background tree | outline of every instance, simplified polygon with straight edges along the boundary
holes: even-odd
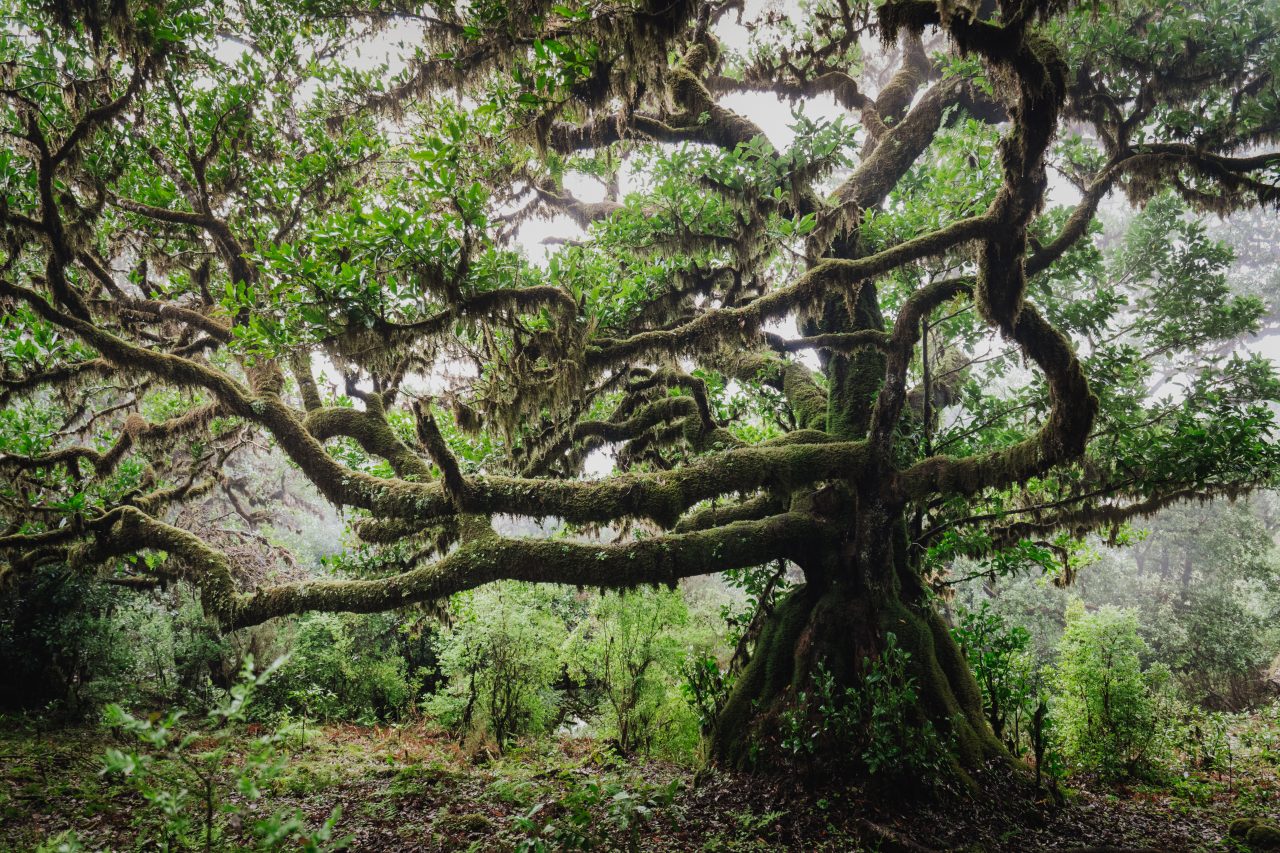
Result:
[[[1278,463],[1269,404],[1280,390],[1269,362],[1235,347],[1266,315],[1260,299],[1230,295],[1229,255],[1190,215],[1275,203],[1278,157],[1262,148],[1276,135],[1277,8],[1266,2],[1133,0],[1115,8],[1041,1],[821,3],[763,13],[744,30],[734,3],[479,3],[73,2],[4,1],[0,173],[4,481],[0,548],[10,580],[51,565],[129,585],[194,582],[207,614],[229,631],[302,610],[379,611],[435,600],[500,578],[620,588],[790,561],[805,582],[765,605],[711,741],[722,762],[770,764],[778,721],[819,670],[852,687],[893,636],[909,664],[919,721],[940,733],[960,771],[1008,756],[985,722],[977,685],[929,596],[927,579],[954,556],[1071,566],[1072,540],[1188,498],[1239,492],[1271,481]],[[307,511],[313,494],[287,479],[274,490],[249,487],[266,452],[282,452],[324,500],[342,509],[359,541],[337,562],[346,578],[297,578],[282,543],[254,534],[263,519]],[[1098,205],[1114,192],[1148,209],[1110,261],[1093,242]],[[794,102],[793,138],[784,148],[727,104],[745,92]],[[516,239],[524,222],[561,213],[586,230],[534,262]],[[511,535],[511,517],[554,519],[580,536]],[[584,479],[585,466],[610,450],[616,474]],[[584,176],[604,185],[601,201],[574,195]],[[835,102],[838,117],[808,117],[804,105]],[[402,69],[353,61],[376,48]],[[387,50],[397,32],[413,49]]]
[[[957,592],[951,604],[958,611],[990,609],[1014,624],[1029,626],[1029,646],[1037,666],[1053,665],[1071,601],[1078,599],[1090,612],[1109,605],[1136,611],[1144,647],[1143,664],[1159,663],[1169,667],[1185,699],[1206,708],[1237,711],[1266,700],[1274,689],[1267,681],[1280,645],[1276,591],[1280,577],[1273,536],[1274,492],[1230,502],[1222,500],[1203,505],[1185,504],[1168,507],[1144,523],[1141,538],[1126,549],[1105,549],[1096,541],[1079,551],[1076,562],[1082,564],[1071,586],[1055,585],[1060,575],[997,576],[992,562],[960,561],[946,584]]]

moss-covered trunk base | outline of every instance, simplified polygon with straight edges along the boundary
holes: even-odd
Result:
[[[763,628],[750,662],[742,671],[718,719],[711,741],[711,758],[726,768],[764,772],[837,774],[888,779],[932,787],[936,780],[905,777],[946,774],[968,786],[975,771],[995,765],[1013,770],[1018,766],[985,722],[978,686],[942,618],[925,602],[908,603],[897,595],[856,593],[838,584],[825,589],[803,586],[780,601]],[[905,653],[905,678],[887,688],[867,683],[866,676],[878,660],[887,665],[894,647]],[[871,723],[867,698],[885,690],[901,697],[905,688],[915,697]],[[921,744],[936,735],[929,766],[920,764]],[[872,767],[885,757],[892,759],[895,745],[907,760]],[[882,677],[893,667],[877,667]]]

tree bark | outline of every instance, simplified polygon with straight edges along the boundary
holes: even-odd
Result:
[[[951,767],[962,786],[974,786],[974,772],[996,764],[1010,771],[1020,766],[995,736],[985,718],[979,687],[945,621],[932,606],[907,560],[898,558],[879,571],[869,572],[846,558],[844,570],[826,580],[815,573],[778,603],[766,620],[750,660],[734,684],[711,734],[711,756],[718,764],[740,770],[838,775],[855,780],[872,775],[857,754],[864,731],[822,733],[811,755],[799,755],[784,744],[789,718],[814,712],[817,672],[821,666],[831,674],[837,694],[862,689],[871,662],[882,656],[892,633],[895,645],[909,655],[905,672],[916,694],[903,737],[922,737],[930,726],[937,735],[941,759]],[[890,780],[896,788],[928,789],[931,780],[894,774]],[[897,521],[882,537],[900,551],[906,538],[892,533],[901,524]]]

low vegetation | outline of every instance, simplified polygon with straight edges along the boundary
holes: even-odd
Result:
[[[968,832],[972,849],[1007,850],[1084,841],[1209,850],[1264,849],[1280,805],[1280,707],[1263,665],[1246,691],[1234,655],[1217,647],[1220,671],[1185,666],[1243,631],[1185,605],[1177,617],[1213,629],[1173,644],[1148,641],[1159,630],[1121,594],[1144,578],[1140,552],[1100,550],[1091,555],[1072,588],[1050,587],[1056,616],[1018,594],[1023,585],[1046,582],[1017,572],[962,579],[949,595],[954,637],[973,668],[990,728],[1035,777],[1036,804],[981,814],[947,809],[969,795],[942,736],[913,713],[916,697],[909,653],[890,641],[881,657],[864,659],[860,689],[842,688],[823,671],[780,722],[777,745],[796,756],[797,775],[787,784],[705,768],[705,705],[720,702],[733,678],[742,607],[777,577],[734,575],[734,584],[602,593],[507,583],[460,595],[445,612],[363,616],[314,614],[218,640],[199,619],[168,619],[191,595],[180,585],[162,594],[110,589],[94,614],[68,610],[22,636],[4,631],[4,666],[15,672],[42,654],[66,676],[31,683],[3,723],[0,826],[10,849],[367,849],[872,849],[898,837],[947,850]],[[1249,532],[1268,517],[1269,497],[1247,506],[1220,505],[1199,512],[1234,522],[1255,574],[1280,570],[1272,543]],[[1265,613],[1274,604],[1273,587],[1241,584],[1233,592],[1240,609]],[[1230,709],[1202,692],[1204,683],[1235,684],[1248,699]],[[1247,634],[1251,660],[1278,652],[1276,631]],[[1143,539],[1153,543],[1185,518],[1167,512]],[[1208,525],[1189,547],[1222,545],[1221,527]],[[846,762],[855,762],[866,786],[842,786]],[[889,791],[912,792],[913,812],[904,817]],[[104,655],[97,643],[129,651]]]

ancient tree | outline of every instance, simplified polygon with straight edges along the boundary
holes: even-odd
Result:
[[[1278,466],[1269,401],[1279,396],[1271,365],[1239,348],[1268,310],[1227,287],[1227,253],[1196,217],[1275,204],[1280,157],[1265,148],[1280,131],[1278,9],[1260,0],[1130,0],[1113,6],[1032,0],[821,0],[752,12],[729,0],[444,3],[244,0],[5,0],[0,56],[1,399],[0,555],[7,584],[49,564],[142,588],[180,579],[198,588],[207,615],[229,631],[305,610],[378,611],[435,601],[499,578],[608,588],[665,583],[720,571],[798,566],[805,583],[763,601],[712,742],[725,763],[769,765],[776,721],[821,667],[852,685],[892,632],[918,685],[919,719],[937,728],[963,770],[1008,758],[984,721],[976,685],[934,604],[950,561],[966,555],[993,572],[1032,567],[1070,579],[1075,542],[1093,530],[1121,537],[1128,522],[1179,500],[1236,493],[1270,482]],[[355,543],[334,578],[301,577],[258,521],[306,509],[303,481],[344,513]],[[545,519],[574,535],[510,536],[507,517]],[[293,474],[269,488],[252,470],[270,452],[287,456]],[[1102,240],[1098,212],[1139,210],[1126,233]],[[550,217],[558,235],[536,246],[528,228]],[[749,118],[773,104],[769,128]]]

